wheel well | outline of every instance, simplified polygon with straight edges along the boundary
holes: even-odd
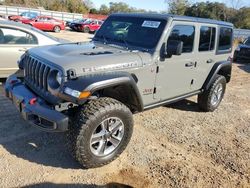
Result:
[[[119,101],[124,104],[130,109],[132,113],[134,113],[142,111],[140,102],[136,93],[132,86],[128,84],[121,84],[123,85],[119,85],[103,89],[96,92],[101,97],[108,97],[113,98]]]
[[[219,71],[218,74],[221,75],[225,77],[227,81],[227,83],[230,81],[231,77],[231,68],[232,70],[231,66],[224,66],[226,67],[222,67]]]

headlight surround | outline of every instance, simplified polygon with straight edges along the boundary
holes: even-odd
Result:
[[[26,52],[25,54],[23,54],[17,62],[18,66],[19,69],[23,70],[24,68],[24,62],[25,64],[24,60],[26,56]]]
[[[62,72],[58,70],[53,70],[49,73],[48,82],[49,86],[53,89],[58,89],[62,84],[64,80]]]

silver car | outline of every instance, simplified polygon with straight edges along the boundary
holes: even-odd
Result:
[[[0,74],[0,78],[5,78],[18,70],[17,62],[21,56],[26,50],[30,48],[39,46],[57,44],[65,42],[66,41],[61,40],[41,31],[30,26],[14,22],[6,21],[0,21]]]

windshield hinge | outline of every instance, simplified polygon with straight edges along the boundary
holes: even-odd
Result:
[[[156,87],[154,87],[154,92],[153,92],[155,95],[156,91]]]
[[[159,66],[157,66],[156,71],[156,73],[159,73]]]

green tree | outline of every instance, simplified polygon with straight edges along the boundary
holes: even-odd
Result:
[[[168,12],[172,14],[180,15],[184,15],[187,8],[188,8],[189,4],[188,0],[167,0],[164,2],[168,3],[169,9],[169,11]]]
[[[237,28],[248,29],[250,29],[250,8],[248,7],[244,7],[240,9],[237,12],[236,16],[234,18],[233,22]]]
[[[109,7],[103,4],[103,6],[102,4],[99,10],[99,13],[105,15],[107,15],[111,12],[110,11]]]

